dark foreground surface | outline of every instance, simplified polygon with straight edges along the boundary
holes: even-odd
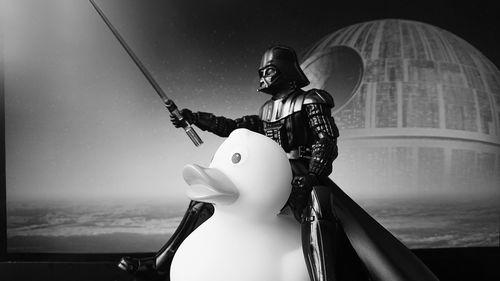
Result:
[[[7,261],[0,262],[0,280],[6,281],[15,280],[48,280],[52,281],[65,280],[77,281],[82,280],[88,281],[113,280],[117,281],[124,280],[134,280],[130,276],[118,269],[116,265],[121,255],[88,255],[46,254],[18,254],[7,257]],[[464,280],[485,281],[500,281],[500,268],[497,263],[500,259],[500,247],[480,247],[478,248],[463,248],[419,249],[413,251],[437,276],[442,281],[460,281]]]

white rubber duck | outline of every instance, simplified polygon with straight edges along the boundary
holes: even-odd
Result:
[[[269,138],[245,129],[237,129],[220,145],[208,169],[195,165],[187,165],[183,171],[183,177],[190,187],[187,194],[190,199],[214,204],[215,214],[195,230],[180,246],[173,259],[170,272],[171,281],[305,281],[309,280],[301,245],[300,224],[295,221],[292,216],[278,215],[289,197],[292,177],[291,168],[285,153],[280,146]]]

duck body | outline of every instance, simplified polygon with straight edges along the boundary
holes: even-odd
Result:
[[[183,171],[183,176],[189,187],[187,194],[190,199],[213,204],[215,211],[212,216],[189,235],[179,247],[173,259],[170,271],[170,281],[305,281],[309,279],[302,249],[300,224],[291,216],[280,214],[280,210],[285,204],[290,194],[292,175],[290,164],[285,153],[279,145],[265,136],[243,129],[237,129],[224,141],[215,154],[208,169],[197,165],[187,165]]]
[[[254,280],[271,281],[304,281],[309,280],[300,241],[300,225],[290,216],[279,215],[264,221],[250,221],[226,214],[216,212],[213,216],[192,233],[181,245],[172,262],[171,281],[225,280],[256,281]],[[191,265],[190,269],[185,271],[186,265]]]

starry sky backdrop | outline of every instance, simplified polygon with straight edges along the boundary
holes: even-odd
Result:
[[[206,144],[196,149],[183,131],[174,129],[159,98],[87,1],[66,0],[26,1],[0,0],[5,95],[7,192],[8,200],[49,199],[94,200],[105,198],[123,199],[136,198],[170,200],[184,200],[185,185],[181,177],[181,168],[188,163],[207,165],[222,139],[198,130]],[[299,55],[321,38],[343,27],[365,21],[388,18],[397,18],[420,21],[448,30],[469,42],[499,66],[498,35],[499,19],[492,3],[476,1],[468,4],[413,1],[373,1],[366,5],[358,2],[348,4],[337,1],[242,1],[217,0],[213,1],[175,0],[171,1],[97,0],[98,4],[167,93],[179,106],[234,118],[244,115],[257,113],[259,107],[269,97],[257,92],[257,69],[262,53],[270,44],[281,43],[294,47]]]

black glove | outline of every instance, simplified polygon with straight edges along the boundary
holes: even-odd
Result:
[[[295,218],[299,221],[301,221],[301,217],[304,209],[309,199],[310,194],[313,187],[319,184],[319,181],[315,174],[310,173],[306,175],[295,176],[292,181],[292,191],[288,202],[293,210]]]
[[[297,189],[303,189],[309,191],[315,186],[319,184],[319,180],[315,174],[310,173],[306,175],[295,176],[292,181],[292,186]]]
[[[191,110],[187,109],[182,109],[181,111],[180,109],[180,113],[183,117],[184,119],[185,120],[181,121],[176,117],[171,114],[170,117],[170,119],[173,125],[177,128],[184,127],[184,121],[188,122],[190,124],[194,124],[197,118],[196,113],[193,113]]]

